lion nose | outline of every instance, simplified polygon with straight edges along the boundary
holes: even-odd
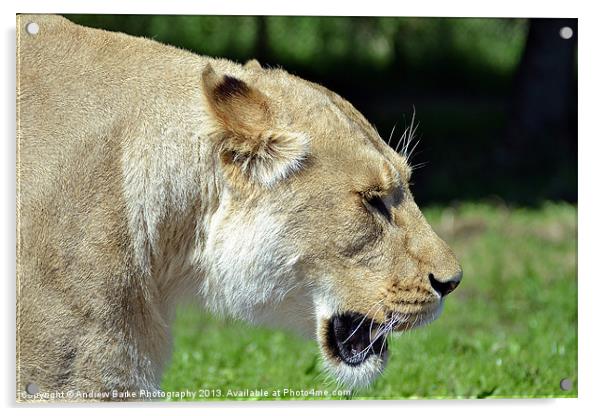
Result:
[[[429,275],[429,280],[431,285],[436,292],[442,297],[447,295],[453,291],[459,284],[461,280],[462,276],[462,272],[459,272],[458,274],[450,279],[443,281],[436,279],[432,272]]]

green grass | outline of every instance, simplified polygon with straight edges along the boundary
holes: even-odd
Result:
[[[465,203],[453,208],[431,208],[424,211],[434,228],[452,247],[460,259],[465,272],[462,284],[448,299],[442,316],[430,326],[403,334],[392,340],[389,364],[383,375],[369,390],[353,392],[352,399],[526,397],[577,397],[577,294],[576,253],[577,211],[575,206],[563,204],[546,204],[537,209],[511,209],[504,206]],[[222,400],[229,390],[264,389],[270,394],[278,390],[333,390],[337,386],[321,373],[316,344],[285,332],[251,327],[241,323],[220,321],[187,307],[179,311],[175,326],[174,357],[164,377],[162,388],[166,391],[203,390],[209,399],[216,399],[216,391],[220,391]],[[566,393],[558,385],[563,378],[571,378],[574,388]],[[281,399],[291,399],[281,394]]]

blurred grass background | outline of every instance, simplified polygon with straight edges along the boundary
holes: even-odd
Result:
[[[413,163],[427,163],[413,175],[413,193],[437,231],[458,255],[466,273],[461,286],[448,300],[443,315],[428,327],[407,333],[392,342],[390,363],[383,377],[368,391],[354,393],[354,398],[449,397],[575,397],[577,378],[577,274],[576,270],[577,184],[576,19],[530,19],[363,17],[68,15],[69,19],[84,25],[148,37],[198,53],[240,61],[256,58],[265,66],[280,66],[297,75],[322,84],[344,96],[364,114],[385,139],[397,124],[393,147],[415,108],[420,142]],[[176,320],[174,356],[161,387],[174,391],[182,389],[334,388],[320,373],[317,345],[289,334],[216,319],[184,307]],[[569,40],[559,37],[559,28],[569,25],[575,35]],[[562,377],[573,380],[573,389],[566,392],[558,387]]]

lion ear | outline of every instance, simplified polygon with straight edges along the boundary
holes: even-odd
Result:
[[[208,64],[202,75],[203,88],[210,112],[221,132],[221,158],[227,170],[232,173],[242,173],[246,178],[260,183],[266,186],[271,186],[300,168],[307,154],[309,141],[306,134],[284,131],[274,127],[269,100],[263,93],[239,79],[228,75],[218,75]]]

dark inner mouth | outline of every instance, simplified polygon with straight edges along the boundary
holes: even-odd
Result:
[[[372,355],[383,355],[387,350],[387,346],[386,335],[378,335],[378,331],[379,324],[364,315],[357,313],[346,313],[335,315],[328,321],[328,346],[336,357],[351,366],[356,366],[364,362]]]

